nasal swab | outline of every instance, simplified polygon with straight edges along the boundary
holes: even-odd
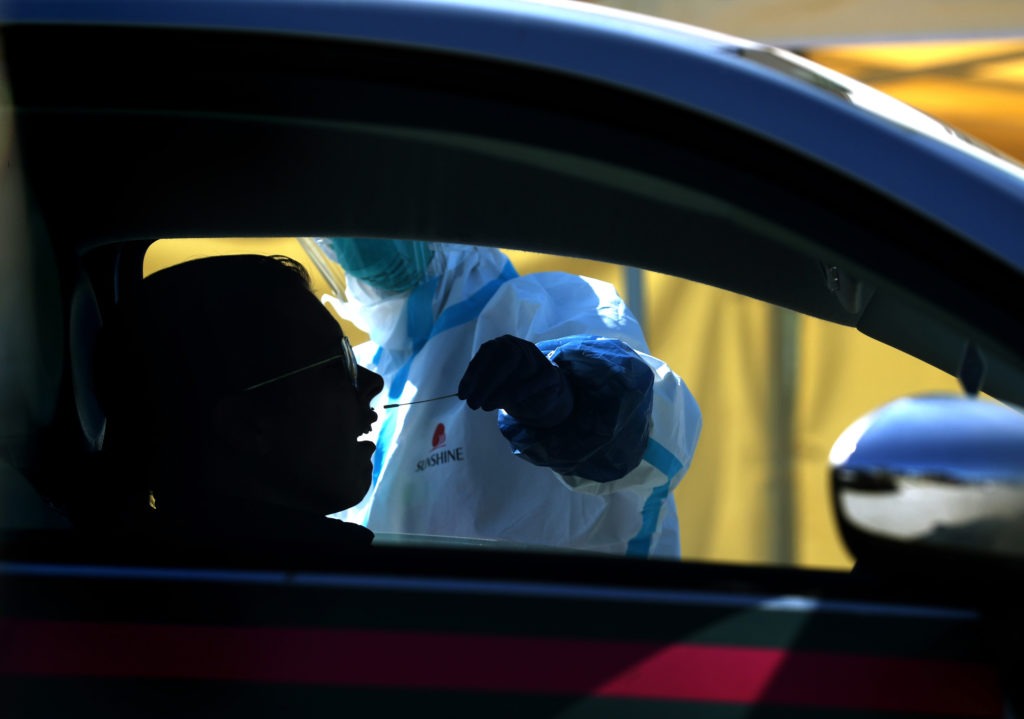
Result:
[[[446,399],[450,397],[455,397],[459,396],[459,392],[454,392],[451,394],[444,394],[438,397],[431,397],[428,399],[415,399],[412,401],[401,401],[392,405],[385,405],[383,409],[389,410],[393,407],[406,407],[409,405],[419,405],[423,401],[435,401],[439,399]]]

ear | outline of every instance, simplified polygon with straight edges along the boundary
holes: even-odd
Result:
[[[213,408],[212,429],[216,439],[235,452],[258,456],[266,455],[270,450],[270,441],[273,431],[273,423],[271,415],[263,404],[250,395],[244,394],[236,394],[219,399]]]

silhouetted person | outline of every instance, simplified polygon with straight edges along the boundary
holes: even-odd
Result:
[[[383,387],[381,376],[358,366],[340,326],[311,292],[308,275],[299,263],[284,257],[237,255],[197,259],[159,271],[143,280],[139,292],[123,301],[101,334],[97,357],[97,387],[108,419],[103,448],[108,492],[103,493],[109,512],[97,514],[97,524],[182,546],[209,546],[245,550],[286,546],[368,545],[373,537],[369,530],[324,516],[357,504],[369,489],[373,443],[358,440],[377,418],[368,403]]]

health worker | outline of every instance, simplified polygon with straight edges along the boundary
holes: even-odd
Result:
[[[329,298],[341,316],[369,334],[370,340],[356,347],[358,362],[384,377],[385,389],[378,402],[399,406],[377,409],[379,416],[371,487],[361,504],[332,516],[369,527],[375,532],[485,539],[628,555],[679,558],[680,552],[677,515],[672,493],[693,459],[702,421],[698,405],[683,381],[663,362],[650,355],[638,322],[609,283],[560,271],[520,276],[504,253],[493,248],[414,241],[349,238],[316,238],[314,247],[345,271],[345,301]]]

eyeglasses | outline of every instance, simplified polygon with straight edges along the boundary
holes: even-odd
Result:
[[[347,337],[343,335],[341,339],[341,352],[318,361],[248,386],[241,390],[245,392],[265,386],[340,359],[342,360],[353,387],[358,390],[358,377],[359,369],[354,352]]]

